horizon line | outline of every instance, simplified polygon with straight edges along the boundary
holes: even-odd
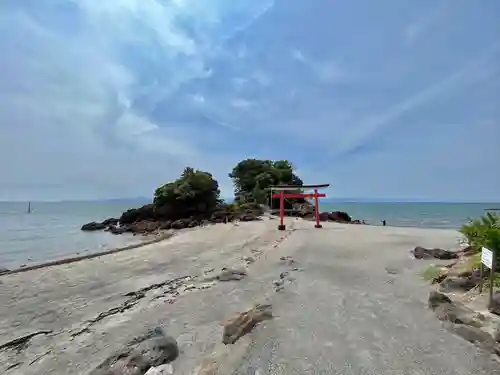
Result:
[[[406,199],[398,198],[366,198],[340,197],[338,198],[326,198],[320,200],[320,202],[327,203],[407,203],[426,203],[459,204],[500,204],[500,201],[492,200],[440,200],[426,199],[410,198]],[[86,199],[40,200],[0,200],[0,203],[71,203],[82,202],[94,203],[117,202],[129,202],[133,201],[148,202],[152,203],[152,199],[145,197],[126,197],[122,198],[108,198]],[[223,197],[222,200],[234,200],[234,197]]]

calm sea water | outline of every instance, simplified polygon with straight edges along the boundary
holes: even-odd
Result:
[[[11,268],[24,264],[30,264],[63,257],[122,246],[141,241],[141,237],[125,236],[114,236],[105,232],[82,232],[80,228],[82,224],[92,221],[100,221],[110,217],[117,217],[126,209],[140,205],[145,202],[86,202],[32,203],[32,213],[27,215],[27,203],[0,203],[0,266]],[[468,204],[448,203],[332,203],[321,203],[320,211],[346,211],[355,219],[365,219],[369,224],[380,225],[381,220],[386,220],[388,225],[439,228],[457,228],[469,218],[482,215],[487,208],[500,208],[500,203],[472,203]]]
[[[144,203],[116,202],[31,202],[32,213],[27,214],[28,203],[12,202],[0,202],[0,266],[10,268],[17,267],[23,264],[27,265],[44,261],[57,259],[71,255],[80,255],[139,242],[143,240],[142,236],[122,235],[117,236],[104,232],[84,232],[80,230],[82,224],[93,221],[101,221],[110,217],[119,217],[124,210],[132,207],[139,206]]]

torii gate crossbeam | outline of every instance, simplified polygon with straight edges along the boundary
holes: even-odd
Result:
[[[316,223],[315,228],[322,228],[319,218],[319,205],[318,198],[326,197],[326,194],[318,193],[318,189],[323,188],[329,187],[329,184],[323,184],[319,185],[304,185],[300,186],[288,185],[282,185],[270,187],[271,193],[274,189],[274,191],[280,191],[276,194],[271,194],[272,198],[280,198],[280,225],[278,226],[278,230],[285,230],[286,228],[284,221],[284,211],[285,213],[284,202],[285,198],[314,198],[315,202],[315,211]],[[296,193],[297,190],[311,190],[314,189],[314,193]],[[285,191],[294,191],[290,193],[285,193]]]

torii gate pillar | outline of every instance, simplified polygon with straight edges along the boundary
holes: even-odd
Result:
[[[285,198],[314,198],[315,204],[315,215],[316,221],[315,228],[322,228],[322,225],[320,224],[319,211],[319,203],[318,198],[326,197],[326,195],[318,193],[318,188],[324,187],[328,187],[330,184],[326,184],[322,185],[306,185],[298,187],[296,186],[277,186],[275,190],[280,190],[278,194],[272,194],[272,198],[280,198],[280,223],[277,230],[286,230],[286,227],[284,223],[285,203]],[[296,193],[292,193],[286,194],[285,190],[290,190],[290,188],[301,189],[314,188],[314,194]]]

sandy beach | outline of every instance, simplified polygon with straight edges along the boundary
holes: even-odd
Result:
[[[146,329],[158,326],[177,340],[181,353],[173,363],[174,374],[202,374],[200,365],[219,360],[226,364],[216,374],[454,374],[459,375],[500,373],[500,368],[490,355],[481,352],[472,345],[444,330],[426,306],[429,287],[418,275],[427,263],[410,258],[409,250],[419,246],[458,249],[458,233],[452,230],[361,226],[325,223],[323,229],[314,229],[312,222],[288,219],[286,231],[276,231],[277,220],[262,221],[204,227],[181,232],[168,240],[97,258],[0,277],[0,345],[23,336],[39,333],[19,346],[0,348],[0,372],[11,375],[52,374],[88,375],[103,360]],[[221,344],[222,323],[236,313],[250,308],[257,303],[272,303],[274,318],[261,324],[236,344],[228,347]],[[224,282],[211,280],[223,267],[246,268],[247,276],[241,280]],[[276,291],[272,285],[282,272],[292,275],[283,289]]]

